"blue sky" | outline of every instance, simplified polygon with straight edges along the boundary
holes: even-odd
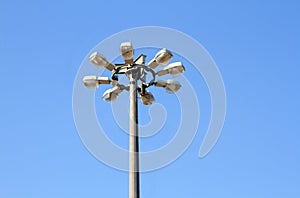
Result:
[[[231,197],[279,197],[300,197],[299,182],[300,184],[299,121],[299,59],[300,46],[299,2],[289,0],[284,2],[264,1],[196,1],[192,2],[160,1],[136,2],[98,1],[0,1],[0,51],[1,63],[0,94],[1,98],[0,181],[0,197],[44,197],[128,197],[128,174],[111,168],[99,162],[86,150],[79,137],[73,120],[72,105],[73,82],[81,62],[94,46],[107,37],[122,30],[139,26],[151,25],[162,26],[177,29],[193,37],[207,49],[216,62],[223,77],[227,95],[227,115],[221,137],[215,147],[208,156],[202,159],[198,158],[198,153],[209,118],[209,97],[202,79],[190,79],[199,82],[199,96],[203,109],[203,121],[193,142],[189,148],[180,158],[170,165],[162,169],[141,175],[141,197]],[[99,99],[96,107],[107,108],[108,104]],[[170,95],[162,94],[157,100],[172,100]],[[186,76],[192,75],[187,66]],[[172,137],[171,133],[165,137]]]

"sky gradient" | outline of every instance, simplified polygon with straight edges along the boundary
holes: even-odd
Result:
[[[210,105],[208,92],[203,79],[194,77],[188,66],[186,74],[195,85],[200,103],[202,115],[198,132],[190,147],[180,158],[170,165],[159,170],[141,174],[141,194],[143,198],[159,197],[264,198],[300,197],[299,109],[299,66],[300,41],[299,2],[290,0],[283,2],[275,1],[195,1],[189,2],[163,1],[106,1],[76,1],[64,0],[47,2],[37,1],[0,1],[0,38],[1,76],[0,81],[1,95],[0,184],[0,197],[19,198],[30,198],[41,197],[45,198],[118,197],[128,197],[128,173],[113,169],[96,160],[83,145],[77,133],[73,119],[72,104],[73,83],[78,69],[85,56],[101,41],[109,36],[125,29],[149,25],[162,26],[176,29],[189,35],[203,45],[213,58],[218,66],[224,81],[227,97],[227,114],[221,137],[212,151],[203,159],[198,158],[199,147],[209,122]],[[165,104],[171,120],[178,119],[171,108],[172,101],[177,102],[171,96],[162,91],[157,91],[157,101]],[[171,131],[155,138],[162,138],[155,145],[144,139],[142,149],[152,149],[170,139],[175,134]],[[110,109],[108,104],[100,98],[105,88],[96,93],[97,108]],[[120,145],[126,147],[127,143],[125,134],[110,134]],[[113,120],[108,120],[108,124],[118,132]],[[141,112],[147,112],[146,108],[142,107]],[[172,125],[168,124],[168,129],[172,129]]]

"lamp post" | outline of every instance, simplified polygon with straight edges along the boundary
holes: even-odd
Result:
[[[129,155],[129,198],[140,198],[140,192],[139,161],[139,145],[138,122],[138,94],[139,94],[144,105],[151,105],[154,101],[154,96],[146,90],[151,86],[161,87],[166,89],[168,93],[176,93],[181,87],[179,82],[172,80],[160,81],[156,81],[156,76],[162,76],[168,74],[179,74],[184,73],[185,69],[181,62],[177,62],[170,64],[163,69],[157,72],[154,71],[158,65],[166,66],[173,56],[171,52],[165,48],[159,51],[151,61],[146,66],[145,61],[146,56],[142,54],[138,56],[135,60],[133,60],[134,54],[134,50],[130,42],[125,42],[120,45],[120,51],[125,63],[123,64],[112,64],[103,56],[97,52],[92,53],[89,58],[91,63],[93,63],[98,68],[104,67],[112,72],[111,81],[108,77],[86,76],[83,79],[83,84],[88,88],[94,89],[98,88],[100,84],[112,84],[114,87],[105,91],[102,97],[106,102],[111,102],[117,99],[118,95],[125,90],[130,92],[130,110]],[[126,86],[118,83],[119,75],[125,74],[129,78],[130,84]],[[146,75],[152,74],[152,80],[146,83]]]
[[[130,170],[129,175],[129,197],[132,198],[138,198],[140,197],[139,188],[139,182],[140,184],[139,177],[139,149],[138,128],[138,113],[137,92],[137,78],[138,70],[137,68],[133,68],[128,74],[128,76],[130,80],[130,90],[129,88],[130,94],[130,122],[129,149],[130,154],[129,158],[129,166]]]

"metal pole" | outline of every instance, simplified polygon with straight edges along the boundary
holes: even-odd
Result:
[[[130,168],[129,179],[129,198],[140,198],[139,179],[139,147],[138,128],[138,124],[137,91],[137,74],[138,72],[134,69],[129,73],[130,87],[130,132],[129,139],[130,137],[129,144],[129,164]]]

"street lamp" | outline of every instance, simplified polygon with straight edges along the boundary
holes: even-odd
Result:
[[[133,60],[134,50],[131,42],[125,42],[121,43],[120,47],[120,51],[123,58],[124,59],[126,64],[132,64],[133,62]]]
[[[186,70],[181,62],[171,63],[163,69],[157,72],[153,70],[159,65],[166,66],[173,56],[171,52],[165,48],[159,51],[151,61],[147,64],[145,64],[145,60],[146,56],[142,54],[138,56],[135,60],[133,60],[134,52],[131,42],[123,42],[120,46],[120,52],[124,60],[125,64],[112,64],[103,56],[97,52],[92,53],[89,58],[90,62],[94,64],[95,66],[100,68],[104,67],[112,72],[111,80],[107,77],[85,76],[83,79],[83,84],[88,88],[96,89],[101,84],[112,84],[113,87],[104,92],[102,97],[105,101],[110,102],[116,100],[119,94],[125,90],[130,92],[130,117],[129,150],[130,153],[129,158],[129,198],[140,198],[140,192],[139,185],[140,181],[139,174],[139,146],[138,123],[138,109],[137,94],[139,94],[142,102],[145,105],[149,105],[153,104],[155,100],[153,94],[146,90],[151,86],[161,87],[165,88],[168,93],[176,93],[181,87],[180,82],[172,80],[160,81],[156,81],[156,77],[168,74],[174,75],[183,73]],[[126,85],[119,84],[119,75],[121,75],[124,74],[128,77],[130,84]],[[151,74],[152,78],[149,82],[146,82],[146,75]]]
[[[162,70],[158,71],[157,74],[158,76],[162,76],[168,74],[174,75],[183,73],[185,70],[185,68],[181,62],[175,62],[170,64]]]
[[[158,52],[155,56],[148,64],[149,67],[153,69],[154,69],[159,65],[163,65],[163,66],[168,64],[168,63],[171,59],[173,56],[171,52],[165,48],[164,48]]]
[[[128,90],[127,87],[126,87],[122,85],[118,85],[114,87],[105,91],[102,97],[106,102],[111,102],[117,99],[118,95],[122,92],[124,91],[122,90]]]
[[[144,105],[150,105],[154,103],[155,102],[154,95],[153,97],[152,93],[145,91],[144,93],[140,93],[142,102]]]
[[[104,77],[90,76],[85,76],[83,79],[83,84],[88,88],[93,89],[97,89],[100,84],[110,84],[111,81],[110,81],[108,77]]]
[[[90,62],[94,64],[95,66],[100,68],[103,67],[104,67],[111,71],[116,67],[108,61],[107,60],[105,57],[97,52],[95,52],[91,54],[89,58]]]
[[[181,84],[177,81],[169,79],[170,80],[163,81],[159,81],[155,83],[155,86],[160,87],[161,87],[165,88],[168,93],[174,93],[178,91],[181,87]]]

